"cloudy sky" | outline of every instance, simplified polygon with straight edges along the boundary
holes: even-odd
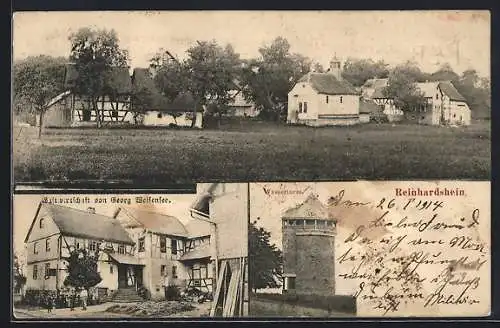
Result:
[[[115,196],[121,198],[131,200],[131,205],[125,204],[122,207],[128,207],[148,210],[177,217],[183,223],[189,222],[190,218],[189,208],[195,200],[196,194],[162,195],[149,195],[152,197],[160,197],[167,198],[171,203],[149,205],[147,208],[134,202],[136,196],[149,196],[147,195],[51,195],[24,195],[17,195],[14,197],[13,212],[13,245],[15,251],[21,251],[24,247],[24,239],[35,216],[39,203],[45,196],[50,197],[69,199],[89,197],[91,203],[69,204],[61,204],[64,206],[85,210],[89,207],[95,207],[96,213],[108,216],[112,216],[114,212],[121,204],[111,204],[111,197]],[[94,203],[97,198],[101,199],[106,198],[108,203],[106,205]]]
[[[174,12],[32,12],[16,13],[13,22],[13,34],[14,60],[32,55],[45,54],[55,56],[66,56],[70,53],[68,35],[81,27],[88,26],[117,30],[121,46],[129,50],[132,67],[147,66],[151,56],[162,47],[182,57],[186,49],[197,41],[214,39],[221,43],[231,43],[242,58],[258,56],[258,48],[270,42],[277,36],[283,36],[290,42],[292,51],[301,53],[326,66],[333,54],[343,59],[350,57],[383,59],[391,65],[410,60],[416,60],[425,71],[433,71],[444,63],[450,63],[454,69],[460,73],[465,69],[474,68],[483,76],[490,76],[490,16],[488,11],[408,11],[404,12],[392,11],[387,12],[361,11],[352,12],[322,11],[178,11]]]

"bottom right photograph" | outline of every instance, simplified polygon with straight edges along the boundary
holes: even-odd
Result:
[[[490,183],[453,181],[425,182],[356,181],[352,182],[277,183],[250,183],[250,210],[248,259],[249,281],[249,317],[392,317],[489,316],[491,307],[490,246]]]

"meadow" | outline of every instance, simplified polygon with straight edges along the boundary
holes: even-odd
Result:
[[[198,182],[226,181],[341,180],[367,179],[386,180],[453,179],[489,180],[491,175],[491,155],[490,122],[475,122],[469,127],[445,127],[408,124],[369,124],[347,127],[330,127],[318,128],[280,125],[266,122],[240,122],[236,124],[222,125],[220,129],[193,130],[189,129],[100,129],[92,128],[44,129],[42,139],[37,139],[37,127],[15,127],[13,131],[13,166],[15,182],[88,180],[99,181],[119,181],[137,186],[157,186]]]

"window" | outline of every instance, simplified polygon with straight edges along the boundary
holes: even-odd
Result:
[[[299,113],[302,113],[302,102],[299,102]]]
[[[111,263],[109,268],[110,268],[109,272],[110,270],[110,274],[113,274],[113,266]]]
[[[303,112],[306,113],[307,113],[307,102],[304,102]]]
[[[166,267],[165,265],[161,265],[161,276],[164,276],[165,275],[165,271]]]
[[[326,96],[326,102],[328,105],[329,102],[329,98],[327,94]]]
[[[39,222],[39,228],[42,229],[44,228],[44,223],[45,219],[43,218],[41,218]]]
[[[453,114],[453,118],[456,118],[456,114]]]
[[[125,246],[121,244],[119,245],[118,246],[118,253],[121,254],[125,254]]]
[[[91,241],[89,244],[89,250],[92,251],[96,251],[97,247],[97,243],[95,241]]]
[[[86,121],[90,121],[91,119],[91,110],[89,109],[83,109],[83,119],[81,120]]]
[[[158,113],[157,116],[157,118],[161,119],[162,117],[162,113]]]
[[[436,100],[440,99],[439,98],[439,94],[436,94]]]
[[[49,252],[50,250],[50,240],[48,237],[46,240],[46,252]]]
[[[45,277],[49,277],[50,275],[50,263],[46,263],[45,266]]]
[[[35,264],[33,267],[33,280],[37,280],[38,278],[38,266]]]
[[[175,255],[177,254],[177,240],[173,239],[171,239],[171,246],[172,254]]]
[[[164,236],[160,236],[160,252],[162,253],[166,253],[167,246],[166,245],[166,237]]]
[[[177,268],[176,266],[172,266],[172,274],[173,278],[177,278]]]
[[[112,113],[112,117],[114,118],[118,118],[119,114],[118,116],[118,110],[113,110]]]
[[[343,103],[343,96],[340,96],[339,101],[340,99],[340,103]]]
[[[38,242],[34,242],[33,246],[33,250],[34,254],[38,254]]]
[[[142,237],[140,239],[139,237],[138,245],[139,243],[138,247],[138,251],[140,252],[144,252],[145,250],[145,239],[146,238]]]
[[[97,242],[96,245],[96,251],[99,251],[101,248],[101,242]]]

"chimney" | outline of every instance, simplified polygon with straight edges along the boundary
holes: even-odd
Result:
[[[341,63],[339,59],[335,55],[330,62],[329,71],[328,71],[329,73],[334,75],[339,81],[342,79],[341,74]]]
[[[96,213],[95,208],[96,207],[88,207],[87,210],[89,213],[95,214]]]

